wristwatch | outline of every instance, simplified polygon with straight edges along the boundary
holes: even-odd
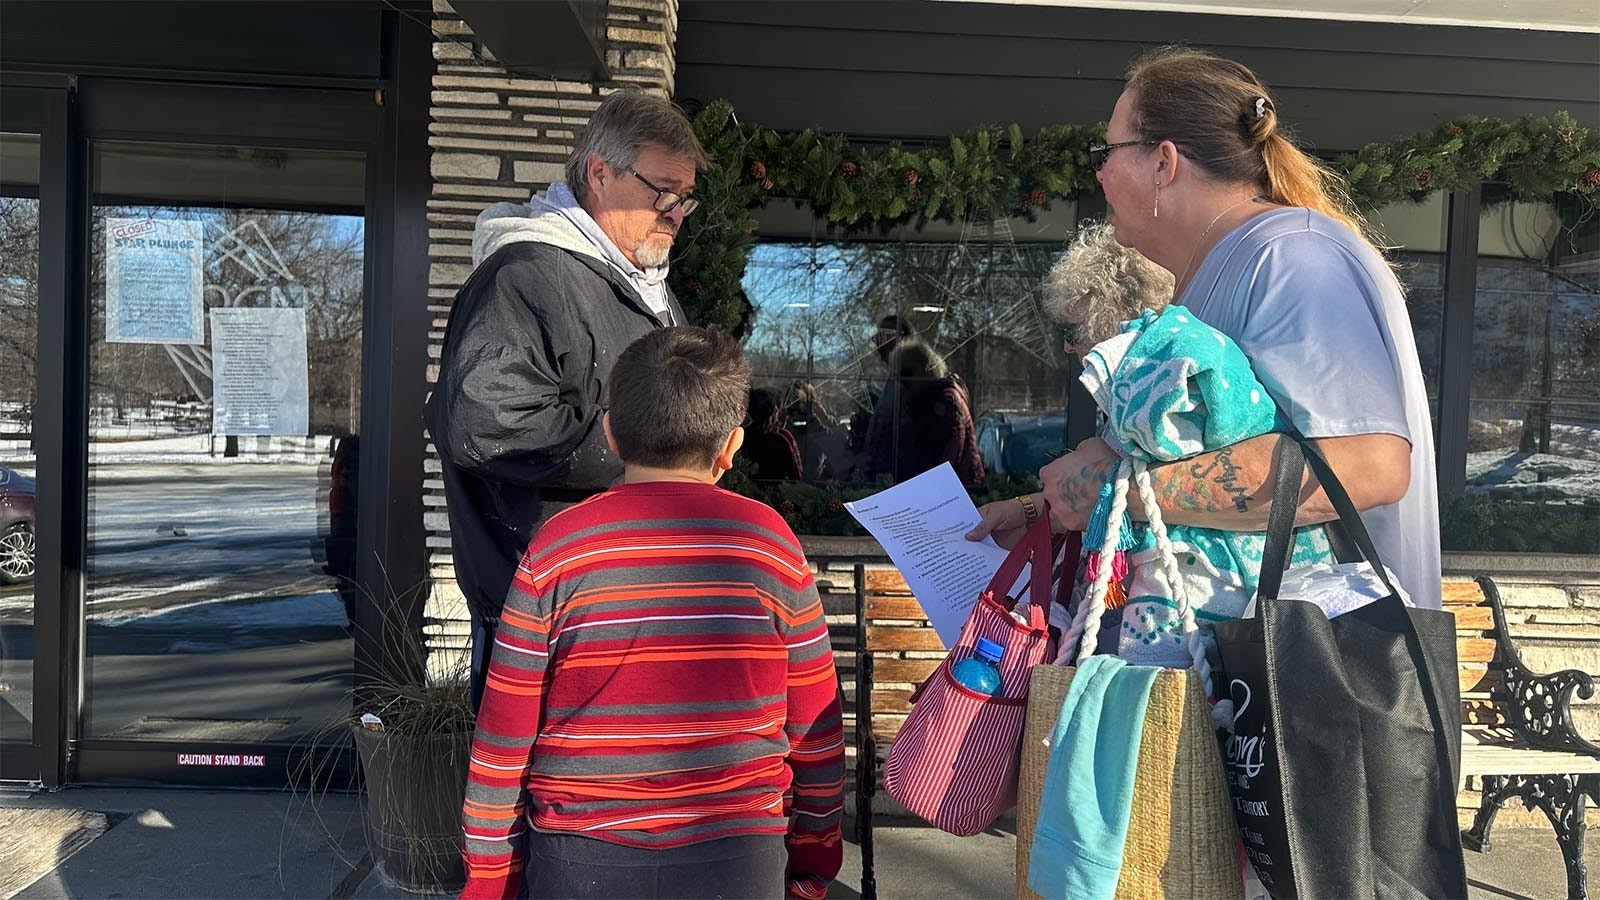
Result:
[[[1023,509],[1025,517],[1025,522],[1030,525],[1038,519],[1040,511],[1031,494],[1023,494],[1018,497]]]

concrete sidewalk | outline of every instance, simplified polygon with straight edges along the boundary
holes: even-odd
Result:
[[[19,900],[198,900],[202,898],[328,900],[394,900],[417,897],[390,887],[372,865],[363,833],[361,797],[352,793],[323,796],[314,805],[290,793],[127,788],[72,788],[56,794],[20,798],[0,794],[0,806],[86,809],[107,813],[115,823],[108,832],[18,894]],[[905,820],[879,820],[874,830],[877,893],[884,900],[960,900],[1013,897],[1014,827],[1008,817],[989,833],[960,839]],[[1466,854],[1473,900],[1557,900],[1566,896],[1564,868],[1551,829],[1497,829],[1492,854]],[[844,867],[831,896],[858,899],[861,887],[860,848],[847,842]],[[1600,872],[1600,834],[1592,834],[1588,859],[1591,871]]]

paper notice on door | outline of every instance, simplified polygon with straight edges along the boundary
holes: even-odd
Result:
[[[236,307],[211,309],[213,396],[213,433],[219,435],[307,435],[309,427],[308,376],[305,311],[301,308],[262,308]]]
[[[946,648],[953,646],[976,601],[1009,553],[988,538],[976,543],[964,537],[979,521],[979,513],[948,462],[940,466],[871,496],[845,504],[846,509],[875,537],[901,572]]]
[[[105,221],[106,301],[106,342],[196,344],[203,343],[204,227],[200,220],[111,217]]]

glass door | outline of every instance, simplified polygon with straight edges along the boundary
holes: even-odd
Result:
[[[365,254],[365,155],[359,151],[103,140],[90,143],[87,549],[82,709],[77,732],[84,746],[123,755],[105,767],[86,760],[82,777],[133,776],[228,784],[282,780],[291,749],[345,740],[359,591],[354,587],[356,471],[359,426]]]
[[[19,752],[36,745],[35,626],[37,547],[35,520],[36,472],[35,412],[38,406],[38,373],[40,286],[40,137],[37,133],[0,132],[0,744],[20,748],[14,753],[0,751],[0,778],[38,778],[32,752]],[[8,758],[30,759],[14,772]]]

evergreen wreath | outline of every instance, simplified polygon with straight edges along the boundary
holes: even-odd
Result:
[[[717,100],[693,117],[695,131],[716,162],[698,179],[699,210],[685,222],[671,276],[674,289],[693,321],[743,336],[754,311],[742,288],[745,266],[756,235],[755,210],[774,197],[802,201],[824,219],[849,231],[884,230],[906,222],[973,217],[1032,217],[1033,210],[1096,188],[1087,149],[1104,138],[1104,124],[1049,126],[1028,138],[1018,126],[986,126],[914,149],[899,143],[855,144],[842,135],[806,131],[782,133],[737,119],[729,102]],[[1336,157],[1330,166],[1347,179],[1352,199],[1364,213],[1404,200],[1419,202],[1432,193],[1486,185],[1486,202],[1547,200],[1559,193],[1573,193],[1589,208],[1600,195],[1600,137],[1562,111],[1546,117],[1527,116],[1513,121],[1473,117],[1443,123],[1430,131]]]

